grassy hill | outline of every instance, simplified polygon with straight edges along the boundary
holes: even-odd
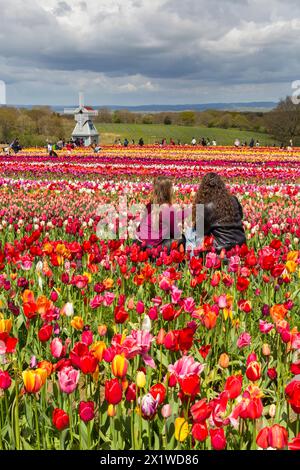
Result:
[[[275,142],[273,138],[266,134],[245,131],[241,131],[237,129],[228,129],[185,126],[166,125],[146,124],[96,124],[100,134],[101,143],[106,144],[114,143],[115,138],[120,138],[122,142],[127,136],[129,142],[132,138],[137,142],[141,136],[146,144],[151,144],[158,140],[160,141],[165,138],[169,141],[172,137],[176,143],[179,138],[182,143],[190,143],[194,136],[197,140],[203,137],[216,140],[218,145],[232,145],[237,137],[242,142],[247,141],[249,143],[251,138],[258,139],[261,145],[271,145]]]

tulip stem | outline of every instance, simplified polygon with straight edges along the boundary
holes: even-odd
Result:
[[[135,450],[135,444],[134,427],[134,404],[132,401],[131,406],[131,418],[130,416],[131,422],[131,438],[132,450]]]
[[[69,412],[70,430],[70,448],[72,448],[73,440],[73,424],[72,407],[72,401],[71,394],[69,394]]]
[[[36,397],[33,397],[33,404],[35,419],[36,434],[37,440],[37,445],[39,451],[40,449],[40,434],[39,430],[38,415],[37,408]]]
[[[15,368],[15,407],[14,411],[15,417],[15,441],[16,450],[20,450],[20,437],[19,418],[19,394],[18,383],[17,372],[17,368]]]
[[[0,450],[3,450],[2,437],[3,421],[3,400],[2,396],[0,400],[1,402],[1,406],[0,411],[1,409],[0,424],[1,428],[0,429]]]

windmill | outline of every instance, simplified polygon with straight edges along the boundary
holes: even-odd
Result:
[[[88,106],[84,106],[84,96],[81,91],[79,94],[79,105],[77,108],[69,109],[65,109],[64,112],[65,115],[74,115],[76,123],[75,127],[72,134],[72,139],[74,140],[78,139],[83,140],[84,146],[88,146],[99,143],[99,134],[91,118],[98,115],[98,111]]]

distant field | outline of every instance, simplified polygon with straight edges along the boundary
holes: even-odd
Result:
[[[235,139],[239,138],[241,142],[245,141],[249,144],[251,138],[258,139],[261,145],[273,145],[274,139],[266,134],[230,129],[212,128],[183,126],[146,124],[98,124],[97,127],[100,133],[101,144],[112,144],[116,138],[120,138],[122,141],[127,137],[129,141],[133,139],[137,142],[141,136],[146,144],[151,144],[158,140],[161,141],[164,137],[169,141],[172,137],[176,143],[179,138],[182,143],[190,143],[194,136],[197,140],[203,137],[216,140],[218,145],[232,145]]]

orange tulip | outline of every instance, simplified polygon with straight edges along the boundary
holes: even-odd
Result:
[[[75,316],[71,321],[71,325],[74,329],[78,330],[82,330],[84,326],[84,322],[81,316]]]
[[[23,303],[33,303],[35,302],[34,293],[30,290],[26,289],[23,293],[22,297]]]
[[[47,376],[48,378],[51,374],[53,370],[53,364],[50,362],[46,360],[45,360],[38,362],[38,367],[42,369],[46,370],[47,374]]]
[[[127,372],[128,366],[128,361],[123,354],[118,354],[113,358],[112,365],[112,372],[115,377],[121,378],[125,377]]]
[[[103,357],[103,354],[106,349],[106,344],[102,341],[96,341],[91,347],[90,352],[97,358],[99,362],[102,361]]]
[[[29,393],[37,393],[41,388],[44,384],[47,378],[47,370],[43,368],[39,368],[34,370],[29,370],[23,371],[22,375],[25,388],[26,392]]]
[[[212,310],[210,310],[206,312],[203,318],[203,322],[206,328],[209,329],[213,329],[215,326],[217,321],[217,317],[216,313]]]
[[[270,315],[272,319],[275,323],[281,320],[283,320],[286,315],[288,311],[285,307],[285,306],[281,304],[279,304],[272,306],[270,309]]]
[[[46,243],[44,244],[42,249],[44,253],[48,255],[52,253],[53,252],[53,248],[51,244],[50,243]]]
[[[106,278],[108,279],[103,280],[103,284],[105,288],[105,289],[109,289],[113,287],[114,283],[114,280],[110,278]]]
[[[45,296],[43,295],[39,297],[38,298],[36,302],[37,308],[37,312],[41,315],[45,315],[52,305],[52,302]]]
[[[9,334],[11,330],[12,326],[12,320],[10,319],[1,319],[0,317],[0,333],[5,333]]]

